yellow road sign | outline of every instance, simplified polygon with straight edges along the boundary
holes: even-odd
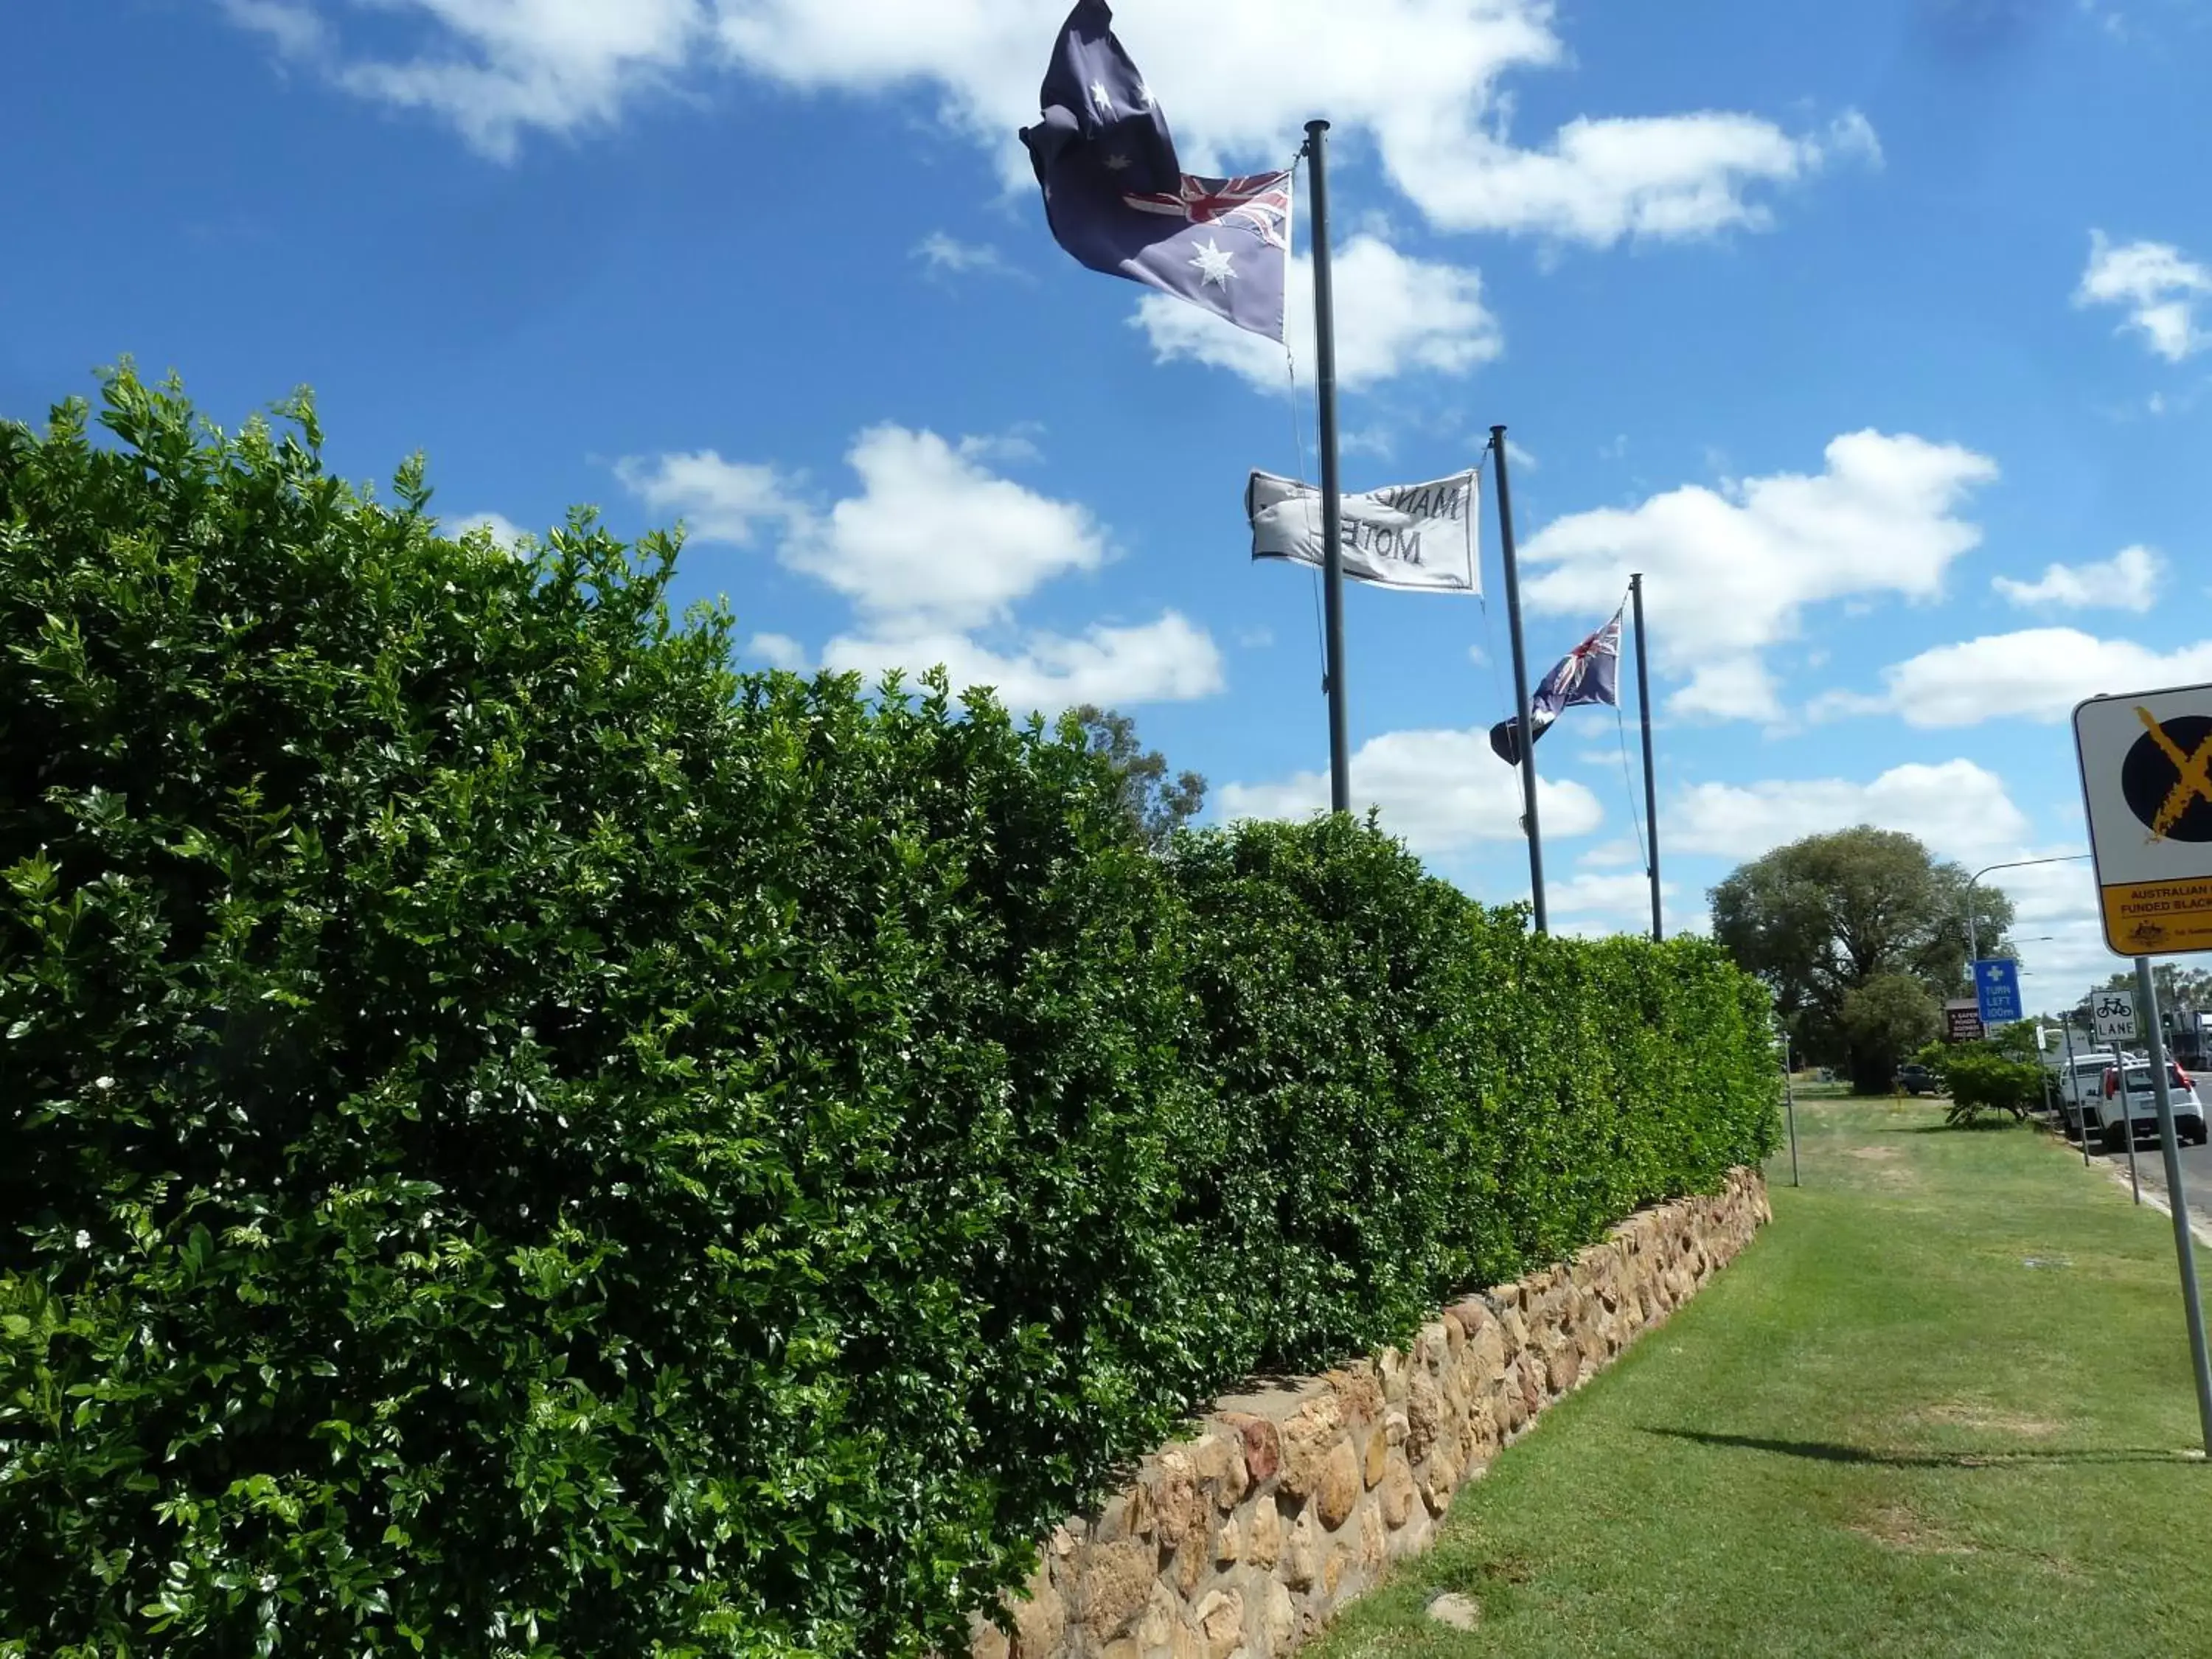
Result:
[[[2088,700],[2075,709],[2074,725],[2106,942],[2114,952],[2129,957],[2212,950],[2212,686],[2202,685]]]

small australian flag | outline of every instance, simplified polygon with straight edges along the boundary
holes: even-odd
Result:
[[[1079,0],[1061,29],[1041,89],[1042,119],[1020,135],[1032,158],[1054,237],[1067,252],[1091,269],[1130,278],[1193,302],[1250,331],[1279,341],[1284,337],[1284,298],[1291,217],[1291,172],[1214,179],[1182,173],[1166,122],[1132,61],[1111,32],[1111,13],[1104,0]]]
[[[1531,696],[1534,741],[1540,738],[1565,708],[1589,704],[1620,705],[1619,675],[1622,616],[1618,610],[1613,618],[1573,648],[1546,676]],[[1489,736],[1493,752],[1510,764],[1517,766],[1521,762],[1520,721],[1516,716],[1492,726]]]

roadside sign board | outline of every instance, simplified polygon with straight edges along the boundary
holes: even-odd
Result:
[[[1954,1043],[1978,1041],[1984,1036],[1984,1029],[1978,1000],[1972,998],[1947,1001],[1944,1006],[1946,1042]]]
[[[2022,1019],[2018,963],[2011,958],[1979,959],[1972,965],[1979,1018],[1984,1028],[2016,1023]]]
[[[2123,1042],[2136,1041],[2138,1035],[2135,991],[2129,989],[2106,989],[2091,994],[2091,1012],[2096,1036],[2101,1041]]]
[[[2212,950],[2212,685],[2199,685],[2084,701],[2074,712],[2075,732],[2106,943],[2116,954],[2130,957]]]

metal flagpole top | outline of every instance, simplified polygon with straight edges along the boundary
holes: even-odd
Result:
[[[1325,686],[1328,703],[1332,812],[1351,811],[1350,754],[1344,641],[1341,512],[1333,288],[1325,141],[1328,121],[1317,118],[1308,122],[1306,150],[1311,208],[1310,216],[1315,306],[1316,403],[1322,502]]]
[[[1490,449],[1495,465],[1493,478],[1500,526],[1500,550],[1509,620],[1516,702],[1514,718],[1519,731],[1519,756],[1523,799],[1522,823],[1528,847],[1534,929],[1540,934],[1548,932],[1537,786],[1533,752],[1535,732],[1530,701],[1519,596],[1517,566],[1510,500],[1505,424],[1492,424]]]

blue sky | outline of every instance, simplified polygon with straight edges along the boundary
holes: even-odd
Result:
[[[422,447],[447,516],[538,531],[588,501],[622,534],[686,520],[682,596],[728,595],[753,661],[872,668],[942,659],[1030,703],[1113,702],[1232,811],[1297,813],[1325,800],[1326,739],[1311,579],[1248,561],[1240,497],[1246,470],[1311,471],[1310,342],[1294,334],[1295,398],[1279,359],[1185,307],[1077,266],[1050,244],[1018,143],[1065,0],[88,0],[0,15],[0,143],[11,161],[0,283],[0,415],[33,419],[120,355],[180,374],[224,424],[312,383],[345,473],[377,479]],[[2212,406],[2212,223],[2184,162],[2212,149],[2212,28],[2198,0],[1877,0],[1861,7],[1546,5],[1535,0],[1125,0],[1116,24],[1194,165],[1284,165],[1309,115],[1331,118],[1348,486],[1423,480],[1469,466],[1491,422],[1510,425],[1534,673],[1612,611],[1629,568],[1648,574],[1671,920],[1701,926],[1705,890],[1738,861],[1796,836],[1865,820],[1912,831],[1972,866],[2085,847],[2065,711],[2081,695],[2212,678],[2212,574],[2202,460]],[[1442,872],[1492,901],[1527,891],[1512,779],[1480,737],[1510,699],[1499,603],[1354,590],[1346,605],[1356,793]],[[1637,926],[1643,908],[1632,807],[1610,710],[1576,709],[1541,744],[1554,916],[1585,931]],[[2056,1004],[2113,965],[2094,939],[2085,866],[2061,864],[1998,877],[2021,903],[2030,1000]]]

